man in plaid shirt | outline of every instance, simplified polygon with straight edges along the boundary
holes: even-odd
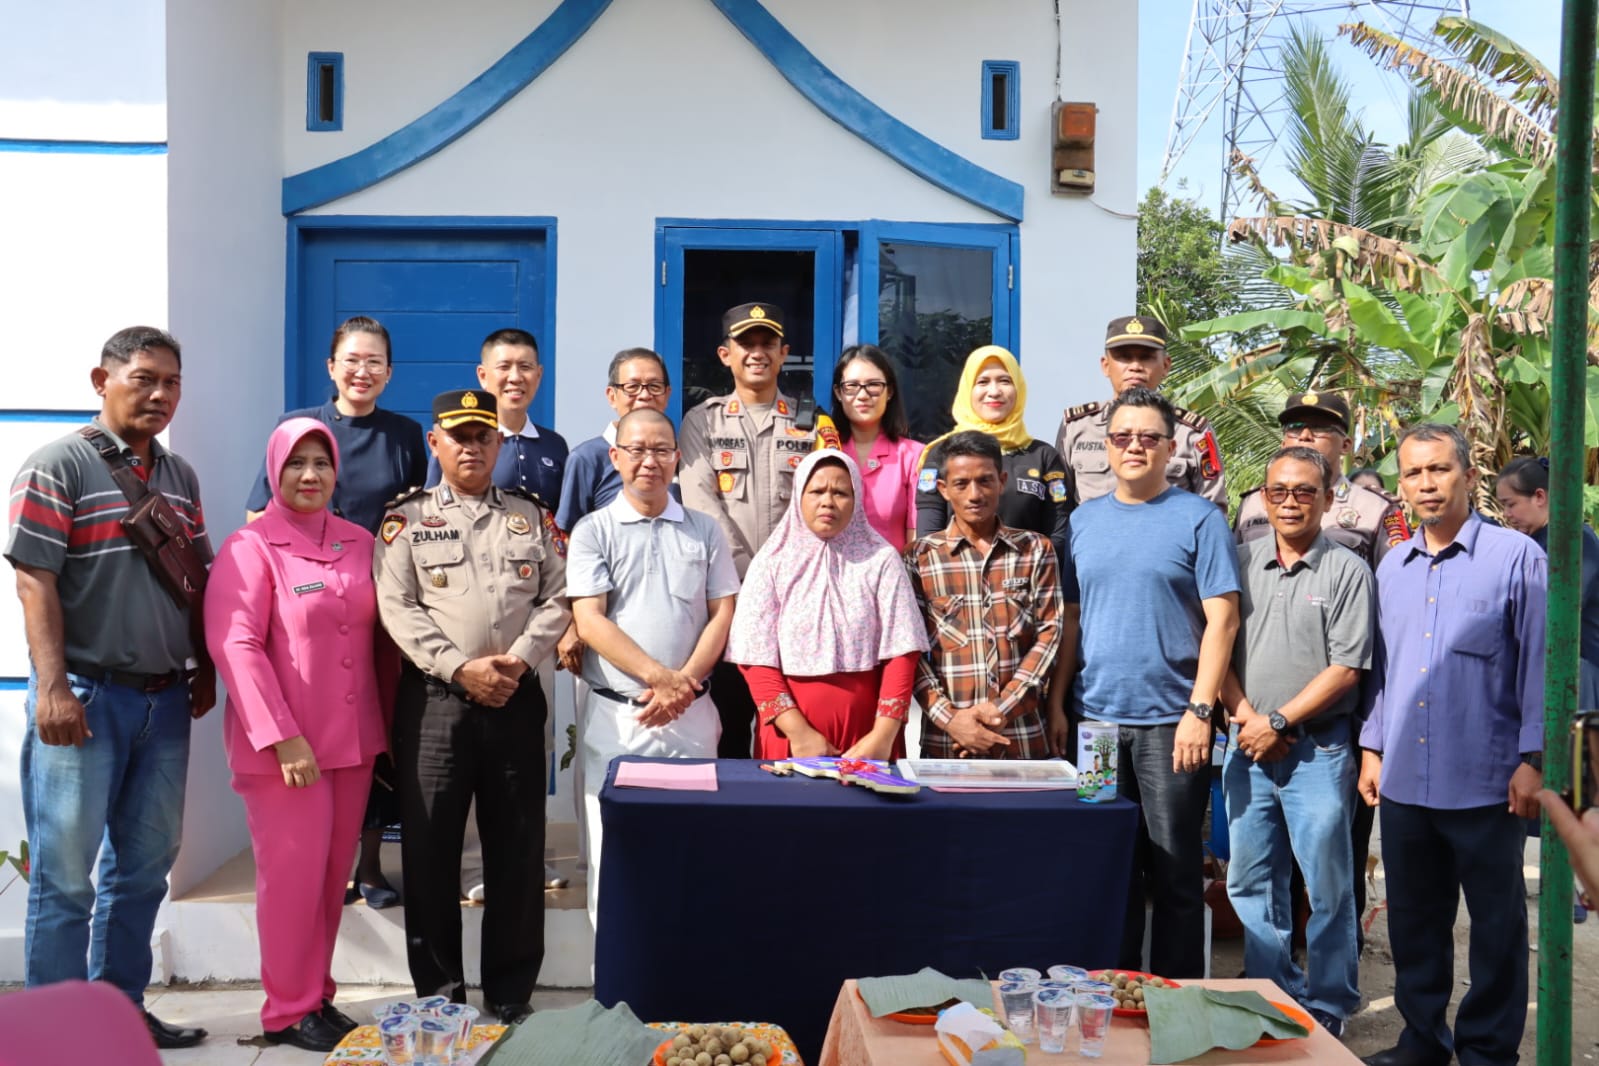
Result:
[[[1061,642],[1062,594],[1054,549],[1048,537],[1000,524],[996,511],[1006,479],[998,440],[982,431],[964,431],[944,439],[937,488],[950,506],[950,523],[944,530],[919,538],[906,553],[912,588],[927,624],[932,653],[918,665],[915,692],[927,715],[922,737],[922,756],[932,758],[972,755],[991,758],[1043,758],[1049,755],[1039,703]]]

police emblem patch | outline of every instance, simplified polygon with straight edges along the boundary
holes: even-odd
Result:
[[[796,469],[802,463],[802,457],[799,455],[793,455],[788,458],[787,464],[790,469]]]
[[[1067,498],[1067,492],[1063,480],[1055,480],[1047,482],[1051,500],[1057,503],[1064,502]]]
[[[718,475],[718,487],[721,492],[726,493],[730,493],[734,487],[734,476],[730,473],[724,472]]]
[[[733,458],[731,451],[722,451],[719,455],[719,464],[725,467],[731,465]]]
[[[922,470],[918,477],[918,490],[926,492],[931,491],[936,487],[937,473],[936,468],[928,467]]]
[[[1358,526],[1359,520],[1359,514],[1354,508],[1345,508],[1340,510],[1337,516],[1337,521],[1340,527],[1347,529],[1354,529]]]
[[[527,579],[532,577],[534,570],[531,564],[527,563],[520,563],[517,569],[518,578]]]
[[[386,516],[380,528],[380,536],[385,544],[392,544],[405,527],[406,521],[404,515],[394,514]]]
[[[511,532],[518,534],[526,534],[530,532],[531,526],[527,518],[523,514],[516,512],[511,512],[507,519],[507,526]]]

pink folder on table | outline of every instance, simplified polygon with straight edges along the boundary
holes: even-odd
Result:
[[[673,762],[626,762],[617,767],[614,784],[619,787],[698,791],[718,791],[718,784],[715,763],[688,764]]]

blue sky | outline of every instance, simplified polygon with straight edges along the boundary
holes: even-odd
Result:
[[[1138,173],[1140,195],[1158,181],[1192,6],[1191,0],[1143,0],[1140,15],[1139,70],[1139,150]],[[1408,85],[1396,74],[1381,70],[1363,53],[1342,39],[1331,40],[1338,23],[1349,19],[1323,15],[1314,23],[1325,28],[1331,51],[1352,85],[1354,103],[1368,127],[1386,139],[1396,139],[1403,128]],[[1560,0],[1471,0],[1471,17],[1513,38],[1551,68],[1559,71]],[[1176,178],[1187,178],[1186,193],[1214,211],[1219,204],[1221,175],[1221,125],[1214,118],[1179,163],[1167,188],[1174,190]],[[1283,196],[1292,196],[1292,183],[1280,166],[1267,165],[1264,176]]]

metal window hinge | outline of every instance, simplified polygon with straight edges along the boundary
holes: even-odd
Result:
[[[660,263],[660,284],[664,287],[667,283],[667,262],[663,259]]]
[[[1007,290],[1014,290],[1014,264],[1007,264]]]

